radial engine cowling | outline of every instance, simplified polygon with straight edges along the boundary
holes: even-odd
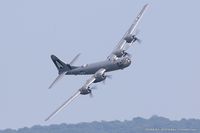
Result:
[[[95,76],[94,74],[95,79],[94,83],[100,82],[106,79],[105,73],[106,69],[103,69],[103,68],[99,70],[95,73]]]
[[[121,57],[127,54],[124,50],[118,50],[113,53],[113,54],[117,56],[117,57]]]
[[[131,43],[137,40],[138,39],[134,36],[136,35],[128,35],[123,39],[126,40],[127,43]]]
[[[88,89],[80,89],[80,94],[85,95],[86,95],[92,92],[90,88],[89,90],[90,86]]]

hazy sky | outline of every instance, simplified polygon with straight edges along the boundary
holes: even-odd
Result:
[[[190,118],[200,118],[200,59],[200,43],[199,39],[200,31],[199,27],[200,21],[199,9],[200,2],[196,0],[185,1],[181,0],[107,0],[93,1],[95,0],[75,0],[71,1],[67,0],[5,0],[0,1],[0,63],[1,67],[0,72],[0,78],[1,82],[0,87],[0,129],[11,128],[29,127],[37,124],[45,125],[63,123],[72,123],[107,120],[128,120],[138,116],[148,118],[155,114],[173,119]],[[142,40],[142,44],[135,45],[129,51],[133,57],[133,62],[130,67],[122,71],[112,72],[113,78],[107,80],[106,85],[101,84],[97,84],[99,89],[94,91],[94,99],[87,96],[81,96],[53,119],[48,122],[44,122],[44,119],[66,100],[78,89],[83,85],[88,76],[67,76],[51,90],[46,89],[58,74],[56,68],[50,59],[50,54],[55,54],[65,62],[69,62],[77,53],[81,52],[82,54],[76,65],[103,60],[107,57],[129,27],[142,7],[146,3],[151,4],[139,25],[140,33],[138,37]]]

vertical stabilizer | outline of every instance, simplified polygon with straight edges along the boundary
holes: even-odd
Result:
[[[58,70],[59,74],[65,71],[71,70],[70,69],[67,64],[66,64],[54,55],[51,55],[51,58],[53,62]]]

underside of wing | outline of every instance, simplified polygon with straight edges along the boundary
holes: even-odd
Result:
[[[54,117],[55,116],[61,111],[68,105],[77,97],[80,95],[80,91],[77,91],[75,94],[66,101],[57,109],[48,117],[44,120],[47,121]]]
[[[109,57],[113,55],[120,56],[124,55],[123,54],[122,52],[125,50],[127,50],[127,46],[125,45],[129,45],[131,44],[137,40],[139,40],[136,37],[136,29],[138,25],[138,24],[142,17],[144,13],[148,6],[148,4],[146,4],[142,9],[135,19],[134,21],[128,30],[124,35],[117,45],[115,49],[112,52]]]
[[[61,111],[68,105],[76,98],[81,94],[83,95],[92,94],[92,91],[90,87],[91,84],[94,83],[95,80],[103,75],[104,75],[104,74],[106,70],[103,68],[100,69],[86,81],[84,85],[72,96],[66,101],[57,109],[48,117],[44,120],[47,121],[55,116]],[[55,81],[55,82],[59,79],[61,78],[59,76]],[[99,80],[99,82],[105,80],[103,79],[101,80]],[[54,82],[53,83],[54,85]]]

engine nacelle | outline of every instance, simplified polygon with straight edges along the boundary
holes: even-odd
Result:
[[[85,95],[89,94],[90,92],[91,94],[91,89],[89,89],[90,87],[86,89],[80,89],[80,94]]]
[[[127,43],[131,43],[136,41],[138,39],[134,36],[136,35],[127,35],[124,39]]]
[[[100,82],[106,79],[105,73],[106,69],[103,69],[103,68],[99,70],[95,73],[95,76],[94,74],[95,79],[94,83]]]
[[[121,57],[127,54],[124,50],[117,50],[119,51],[114,51],[116,52],[112,53],[118,57]]]

